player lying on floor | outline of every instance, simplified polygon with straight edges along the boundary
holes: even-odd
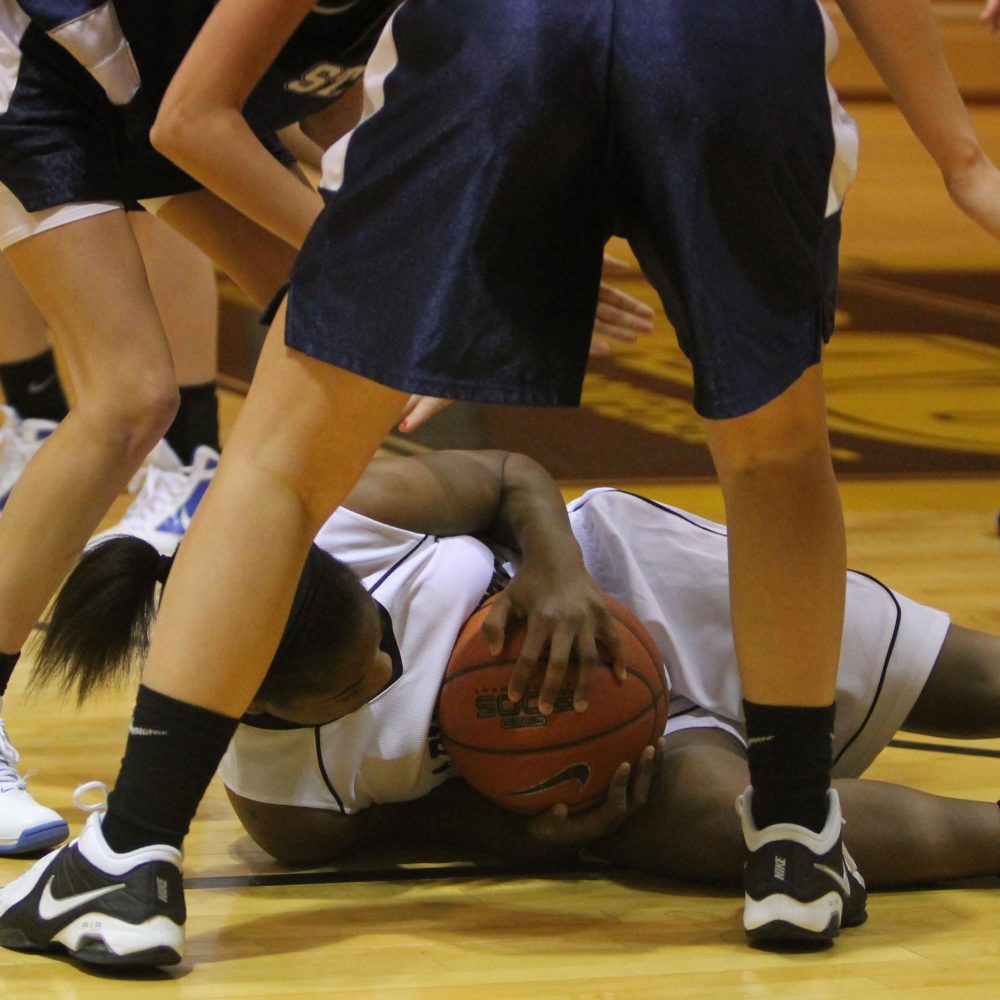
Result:
[[[375,460],[344,506],[327,522],[312,548],[278,653],[222,764],[221,775],[244,828],[265,851],[290,864],[334,862],[358,848],[392,841],[485,850],[536,861],[569,857],[585,844],[618,865],[702,881],[738,884],[744,853],[733,799],[748,783],[737,671],[729,621],[725,528],[650,499],[607,488],[592,489],[565,507],[555,483],[532,459],[502,452],[438,452],[418,458]],[[661,650],[671,683],[670,719],[654,761],[620,773],[605,804],[588,813],[525,818],[488,803],[458,779],[435,734],[434,708],[445,665],[460,627],[475,607],[506,581],[505,564],[513,573],[485,627],[499,634],[509,616],[576,616],[609,591],[636,611]],[[1000,873],[1000,811],[995,803],[946,798],[859,777],[898,729],[958,739],[1000,736],[1000,639],[951,624],[945,613],[916,604],[868,575],[851,571],[837,701],[835,788],[847,820],[847,838],[870,884],[883,888]],[[40,653],[35,681],[59,680],[83,696],[124,672],[154,613],[155,578],[165,579],[170,563],[137,539],[116,539],[85,555],[58,598]],[[854,909],[845,924],[864,919],[864,891],[853,882]],[[830,857],[831,879],[853,871],[849,860]],[[818,836],[798,827],[790,834],[799,839]]]

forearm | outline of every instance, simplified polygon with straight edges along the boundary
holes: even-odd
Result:
[[[573,534],[562,496],[554,480],[536,461],[522,454],[510,453],[503,463],[498,509],[491,533],[496,540],[517,550],[522,556],[522,566],[530,561],[583,570],[583,562],[579,547]]]
[[[323,203],[319,195],[299,181],[269,154],[253,133],[242,114],[244,102],[293,30],[312,6],[303,0],[241,0],[237,3],[220,1],[186,56],[169,87],[150,135],[154,146],[215,193],[291,245],[300,247]]]
[[[295,248],[300,248],[322,206],[321,197],[274,158],[256,138],[241,115],[235,112],[216,112],[188,117],[182,114],[164,121],[159,118],[151,135],[155,146],[188,173],[241,212]]]
[[[966,167],[983,157],[981,146],[945,58],[928,0],[838,0],[841,10],[918,138],[946,175],[952,170]]]

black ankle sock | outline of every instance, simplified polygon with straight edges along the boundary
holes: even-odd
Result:
[[[748,743],[748,761],[753,792],[752,799],[753,818],[758,829],[780,822],[790,822],[819,832],[826,822],[828,811],[827,791],[830,786],[834,706],[814,708],[764,705],[743,701]]]
[[[0,697],[3,697],[12,675],[14,669],[20,657],[20,651],[12,654],[4,653],[0,653]]]
[[[168,844],[180,848],[198,806],[238,724],[238,720],[161,694],[142,685],[139,689],[124,756],[117,781],[108,801],[108,809],[101,830],[111,850],[122,853],[153,844]]]
[[[196,448],[201,445],[207,445],[216,451],[220,451],[218,408],[216,385],[213,381],[205,383],[180,387],[180,405],[176,416],[165,436],[169,445],[185,465],[191,464]]]
[[[47,350],[36,356],[22,361],[0,364],[0,380],[6,401],[23,419],[38,418],[56,421],[62,420],[69,410],[59,379],[52,350]]]

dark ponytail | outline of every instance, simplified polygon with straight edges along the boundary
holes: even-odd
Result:
[[[150,630],[156,611],[156,583],[165,581],[171,559],[161,556],[151,544],[132,536],[118,536],[107,539],[85,552],[66,580],[52,606],[48,621],[34,652],[34,664],[30,684],[33,689],[55,681],[65,694],[76,688],[78,705],[95,691],[125,681],[133,669],[140,670],[148,647]]]
[[[126,535],[110,538],[85,552],[62,586],[36,650],[30,685],[33,689],[55,682],[64,694],[75,689],[80,704],[94,691],[124,682],[133,671],[140,672],[148,649],[151,626],[157,612],[156,582],[165,583],[172,561],[143,540]],[[342,654],[350,652],[356,642],[363,604],[369,599],[362,585],[347,566],[313,544],[308,554],[280,644],[257,696],[280,704],[329,689]]]

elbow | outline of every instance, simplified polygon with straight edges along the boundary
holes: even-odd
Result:
[[[159,110],[149,134],[150,143],[158,152],[170,159],[175,160],[183,156],[190,136],[194,127],[193,117],[175,102],[165,102]]]
[[[165,156],[170,157],[177,143],[176,132],[176,123],[173,116],[165,115],[161,109],[150,130],[149,139],[155,150]]]

